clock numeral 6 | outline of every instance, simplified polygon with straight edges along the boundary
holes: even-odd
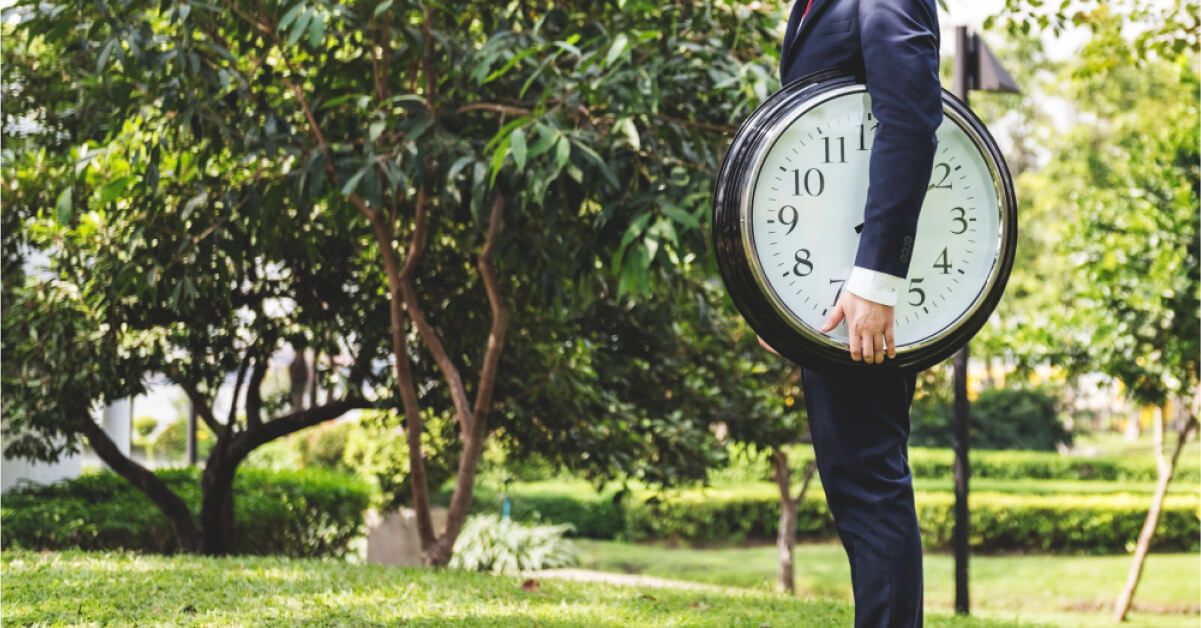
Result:
[[[818,196],[822,194],[825,185],[824,174],[817,168],[809,168],[802,177],[799,169],[792,169],[794,184],[794,196],[801,196],[803,187],[804,193],[810,196]]]
[[[798,276],[804,277],[812,273],[814,267],[812,261],[810,261],[810,250],[802,248],[797,251],[794,256],[795,262],[792,272]],[[806,269],[802,273],[802,266]]]
[[[916,295],[916,302],[910,300],[909,304],[915,307],[924,305],[926,296],[924,290],[914,285],[922,282],[924,278],[912,278],[910,281],[910,286],[908,291],[910,295]]]

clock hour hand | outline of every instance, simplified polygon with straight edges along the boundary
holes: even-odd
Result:
[[[861,234],[862,231],[865,223],[862,222],[855,226],[854,229],[857,234]]]

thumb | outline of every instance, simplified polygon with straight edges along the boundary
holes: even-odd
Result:
[[[828,332],[833,329],[843,320],[845,316],[843,310],[841,303],[835,306],[827,318],[821,329],[822,332]]]

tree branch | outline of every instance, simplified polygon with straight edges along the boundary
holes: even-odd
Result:
[[[492,260],[498,236],[503,228],[503,212],[505,204],[505,197],[498,193],[491,206],[489,223],[484,245],[480,253],[477,266],[486,290],[492,314],[492,320],[483,363],[481,369],[472,420],[477,424],[472,426],[473,437],[483,437],[482,430],[490,411],[499,362],[510,318],[510,313],[501,293]]]
[[[221,426],[216,419],[213,413],[211,405],[201,395],[193,382],[185,381],[182,378],[175,381],[184,391],[193,407],[213,434],[220,434],[221,430]]]
[[[262,425],[262,384],[269,368],[269,358],[262,355],[254,359],[254,366],[248,384],[245,404],[247,419],[247,429],[256,429]]]

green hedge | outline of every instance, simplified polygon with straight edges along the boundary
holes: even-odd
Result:
[[[780,507],[775,487],[762,482],[736,487],[678,490],[657,494],[638,490],[617,501],[613,492],[599,494],[583,484],[539,483],[511,488],[513,518],[573,524],[578,536],[634,540],[671,540],[702,544],[727,544],[775,538]],[[1062,495],[1032,495],[980,492],[971,494],[972,544],[977,551],[1031,551],[1055,553],[1121,553],[1135,541],[1151,498],[1145,494]],[[1198,551],[1201,547],[1201,496],[1190,493],[1169,495],[1156,538],[1155,549],[1166,551]],[[953,495],[946,492],[917,492],[916,499],[925,545],[932,549],[947,549],[951,540]],[[798,536],[810,539],[835,539],[836,532],[820,487],[815,485],[798,512]],[[481,510],[495,510],[494,493],[481,490]]]
[[[167,554],[178,549],[168,521],[142,493],[113,472],[104,471],[45,486],[21,486],[5,494],[0,505],[0,524],[3,528],[2,543],[4,548],[53,549],[78,548],[88,550],[126,549]],[[235,481],[235,531],[231,552],[241,554],[342,557],[348,552],[350,542],[363,533],[363,513],[368,506],[369,492],[366,484],[352,477],[324,470],[274,471],[253,468],[240,470]],[[198,520],[200,494],[198,469],[159,470],[158,475],[190,505]]]
[[[1153,482],[1158,479],[1155,459],[1151,455],[1122,457],[1114,456],[1095,457],[1069,456],[1048,452],[1020,451],[972,451],[969,459],[972,477],[1006,479],[1143,481]],[[913,475],[918,478],[951,477],[954,455],[950,449],[911,448],[909,461]],[[1195,483],[1201,480],[1201,464],[1193,457],[1183,457],[1174,477],[1174,481]]]

